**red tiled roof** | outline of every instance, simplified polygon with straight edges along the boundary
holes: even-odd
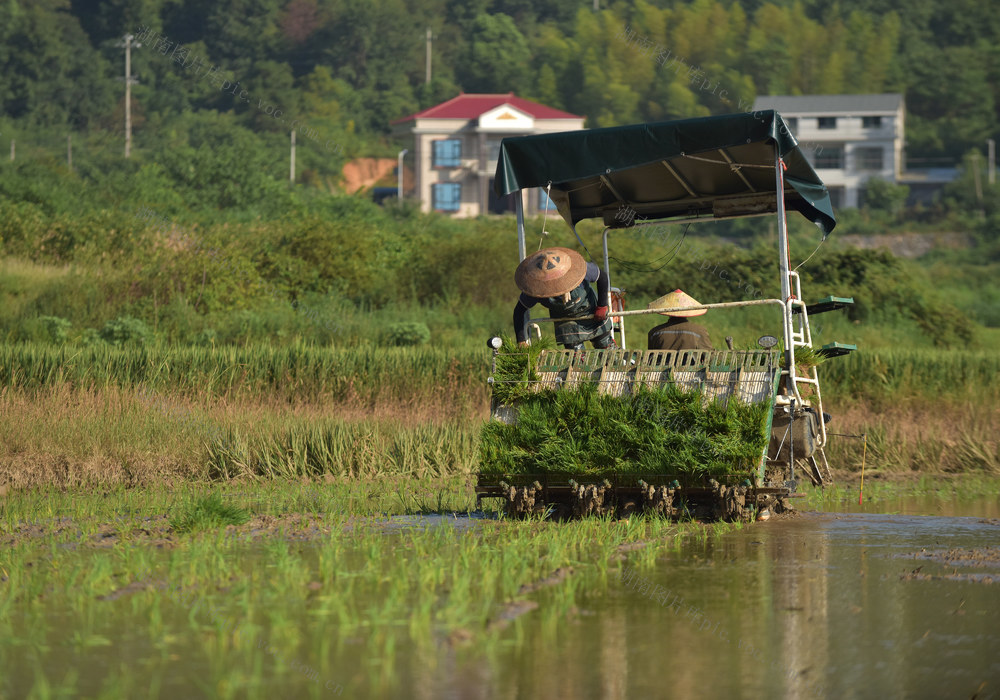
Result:
[[[517,97],[512,92],[505,94],[461,94],[438,105],[391,122],[393,124],[401,123],[419,118],[460,119],[475,119],[487,112],[503,104],[507,104],[537,119],[549,119],[584,118],[579,116],[550,107],[525,99]]]

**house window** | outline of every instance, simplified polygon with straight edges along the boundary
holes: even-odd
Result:
[[[838,186],[830,186],[828,190],[832,206],[835,210],[843,206],[845,192],[844,191],[844,187]]]
[[[461,139],[433,140],[433,167],[446,168],[453,168],[461,166]]]
[[[843,153],[843,145],[828,145],[817,148],[815,152],[815,156],[814,167],[818,169],[842,169],[844,160]]]
[[[836,129],[837,123],[837,117],[818,117],[818,129]]]
[[[883,169],[884,157],[884,152],[882,148],[872,147],[859,147],[855,149],[856,169],[867,171],[879,171]]]
[[[880,128],[882,124],[881,116],[862,116],[862,127],[866,129],[873,129]]]
[[[551,210],[556,210],[556,206],[544,189],[538,188],[538,211]]]
[[[459,210],[461,201],[461,183],[439,183],[432,185],[432,192],[433,208],[438,211],[455,212]]]
[[[487,144],[489,151],[489,161],[494,162],[498,161],[501,147],[502,138],[491,138],[493,137],[487,139]]]
[[[785,123],[786,122],[788,129],[793,135],[797,132],[798,128],[798,118],[793,117],[784,118]]]

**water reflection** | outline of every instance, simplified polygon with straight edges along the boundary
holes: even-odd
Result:
[[[468,694],[446,681],[459,697],[646,698],[671,697],[970,697],[979,690],[981,697],[1000,692],[1000,586],[961,580],[911,580],[900,577],[921,565],[924,572],[945,571],[946,564],[912,557],[922,549],[983,548],[1000,543],[1000,526],[983,519],[889,515],[812,513],[788,520],[763,523],[666,554],[651,567],[640,569],[642,584],[610,576],[606,585],[580,591],[579,603],[593,614],[549,621],[541,609],[524,618],[511,634],[512,647],[491,662],[498,665],[493,692]],[[657,585],[675,595],[665,604],[652,592]]]

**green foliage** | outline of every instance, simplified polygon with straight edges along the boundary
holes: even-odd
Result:
[[[52,316],[43,316],[38,318],[38,322],[45,334],[48,340],[54,344],[62,344],[68,339],[69,331],[72,327],[72,323],[68,320],[63,318]]]
[[[170,518],[170,525],[174,532],[180,534],[225,527],[229,525],[240,525],[248,521],[250,516],[247,511],[237,506],[225,502],[218,493],[213,493],[206,496],[195,498],[176,507]]]
[[[316,183],[337,175],[344,155],[394,155],[390,122],[463,92],[515,92],[588,117],[591,126],[748,110],[755,95],[903,92],[907,97],[907,156],[954,158],[997,131],[1000,69],[994,55],[1000,29],[990,4],[846,0],[834,6],[814,0],[796,3],[707,0],[661,3],[616,3],[595,12],[588,5],[507,1],[405,3],[401,0],[317,3],[310,0],[210,4],[148,0],[94,0],[87,2],[8,2],[0,5],[0,97],[0,112],[38,136],[38,128],[54,128],[47,151],[60,154],[66,128],[102,133],[101,151],[118,155],[124,108],[120,88],[122,52],[117,39],[146,25],[184,47],[248,94],[241,99],[160,51],[152,37],[132,54],[133,70],[142,81],[132,90],[136,161],[153,154],[179,182],[206,184],[206,200],[251,202],[258,172],[283,185],[290,123],[317,131],[317,137],[300,138],[302,166]],[[209,113],[223,114],[236,127],[254,132],[252,156],[238,164],[225,152],[231,144],[221,138],[218,158],[177,137]],[[434,31],[433,80],[425,84],[423,27]],[[232,188],[212,177],[231,164]],[[654,60],[661,49],[670,52],[665,63]],[[16,132],[0,122],[4,137]],[[32,140],[19,132],[19,146]]]
[[[79,343],[85,347],[91,347],[103,343],[100,333],[97,329],[91,328],[87,328],[80,334]]]
[[[199,333],[196,339],[196,344],[198,345],[210,347],[215,347],[218,336],[215,330],[211,328],[206,328]]]
[[[955,159],[996,131],[1000,64],[995,60],[1000,26],[988,6],[848,0],[837,5],[740,2],[620,3],[597,11],[565,3],[510,1],[407,3],[397,0],[202,5],[151,0],[103,0],[67,4],[63,1],[0,5],[0,127],[4,149],[16,139],[17,160],[0,159],[0,245],[4,254],[35,263],[46,275],[0,278],[0,334],[7,339],[44,339],[30,323],[39,316],[60,316],[79,328],[99,328],[115,317],[140,318],[168,343],[218,343],[380,343],[387,325],[419,318],[438,342],[468,342],[507,326],[515,291],[509,275],[517,261],[507,220],[456,221],[403,208],[382,209],[359,197],[333,196],[346,157],[397,154],[389,122],[466,90],[511,91],[588,117],[590,126],[745,110],[757,94],[903,91],[907,99],[907,156]],[[914,342],[943,346],[976,343],[974,319],[996,325],[995,286],[973,293],[956,283],[946,296],[912,263],[830,256],[825,249],[802,270],[807,288],[855,295],[850,321],[896,329]],[[627,270],[613,263],[615,279],[638,305],[677,286],[706,301],[740,300],[761,291],[776,296],[773,245],[745,250],[702,243],[662,265],[663,241],[648,240],[613,250],[616,257],[642,263]],[[967,157],[961,177],[927,216],[950,215],[957,229],[977,232],[983,260],[1000,260],[1000,189],[985,184],[984,159]],[[133,155],[122,159],[121,35],[145,25],[183,44],[249,92],[243,101],[155,50],[152,41],[133,53]],[[902,190],[872,180],[866,210],[845,217],[839,231],[878,232],[898,219]],[[297,119],[299,184],[287,183],[288,129]],[[425,85],[422,39],[413,27],[434,29],[433,81]],[[737,222],[717,229],[751,242],[767,225]],[[638,39],[669,50],[678,63],[657,64]],[[160,224],[136,219],[139,207],[157,212]],[[66,134],[73,136],[73,171],[65,165]],[[989,280],[985,266],[974,278]]]
[[[634,395],[615,397],[601,394],[596,385],[588,384],[571,390],[545,391],[518,399],[517,421],[512,425],[493,420],[483,427],[480,445],[480,472],[495,475],[603,476],[676,475],[692,478],[708,475],[750,474],[760,462],[768,440],[766,428],[770,404],[745,404],[738,401],[704,403],[699,392],[682,392],[671,385],[643,391]]]
[[[868,251],[850,249],[828,253],[811,262],[802,275],[803,284],[820,296],[827,292],[843,296],[853,296],[856,303],[846,310],[849,319],[891,325],[903,320],[914,323],[936,346],[967,346],[975,342],[975,326],[969,318],[945,300],[942,294],[938,292],[925,272],[913,264],[894,257],[886,250]]]
[[[400,347],[421,345],[426,343],[430,340],[431,334],[425,323],[415,322],[401,322],[390,325],[387,329],[386,334],[386,340],[387,344]]]
[[[276,207],[287,197],[286,188],[270,171],[272,160],[259,146],[259,142],[252,132],[237,125],[233,119],[220,115],[215,119],[187,119],[178,124],[186,135],[185,143],[172,145],[156,153],[156,160],[177,191],[188,194],[187,205],[193,207],[238,208],[260,211],[261,206]]]
[[[504,14],[480,14],[470,25],[466,53],[456,67],[456,76],[464,88],[470,92],[497,93],[509,91],[512,86],[526,83],[531,53],[527,42],[511,18]]]
[[[145,345],[152,338],[152,331],[143,321],[131,317],[125,316],[108,321],[99,332],[100,337],[106,342],[117,347],[132,345]]]
[[[887,221],[898,220],[902,214],[904,205],[909,194],[909,188],[904,185],[896,185],[880,178],[871,178],[865,182],[864,201],[864,208],[884,216]]]

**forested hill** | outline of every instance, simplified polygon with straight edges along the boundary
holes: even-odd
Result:
[[[612,2],[585,0],[1,0],[0,5],[0,132],[6,134],[85,132],[120,136],[123,126],[124,33],[141,33],[145,44],[132,53],[132,71],[139,81],[133,91],[136,149],[187,138],[195,122],[221,119],[263,135],[288,131],[272,114],[277,110],[322,134],[324,169],[333,168],[346,157],[393,152],[388,137],[390,121],[464,92],[513,92],[587,117],[589,127],[735,111],[759,94],[903,92],[907,103],[907,153],[912,163],[955,163],[965,151],[996,135],[1000,102],[1000,17],[995,3],[976,0],[805,0],[801,2],[715,1]],[[432,81],[425,84],[426,28],[433,30]]]

